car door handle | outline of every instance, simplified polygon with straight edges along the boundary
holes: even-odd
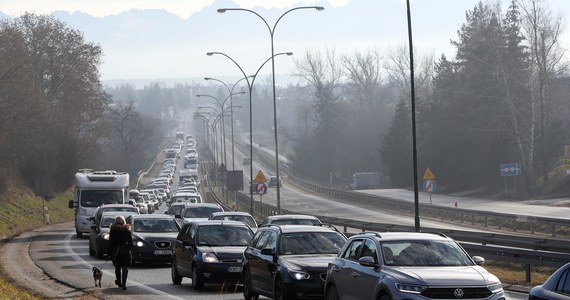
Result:
[[[361,275],[357,272],[353,272],[355,271],[351,272],[350,276],[353,277],[358,277]]]

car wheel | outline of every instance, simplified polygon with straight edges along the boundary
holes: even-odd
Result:
[[[183,277],[178,273],[176,265],[176,261],[173,257],[173,260],[171,264],[171,276],[173,284],[178,285],[180,285]]]
[[[389,295],[385,294],[384,294],[378,299],[383,300],[391,300],[391,297]]]
[[[82,234],[76,226],[76,237],[78,238],[82,238]]]
[[[253,292],[252,289],[251,277],[250,276],[249,270],[244,270],[243,277],[243,291],[244,299],[247,300],[256,300],[259,298],[259,294]]]
[[[335,286],[333,285],[332,285],[327,289],[326,294],[326,300],[339,300],[339,297],[338,292]]]
[[[91,241],[89,243],[89,255],[91,256],[95,256],[95,254],[96,254],[94,249],[93,249]]]
[[[280,278],[278,278],[275,284],[274,290],[274,299],[281,300],[286,300],[290,299],[289,294],[282,279]]]
[[[103,253],[101,247],[98,245],[97,245],[95,253],[96,258],[101,259],[103,258]]]
[[[203,288],[204,284],[204,283],[200,277],[200,275],[198,272],[196,267],[195,266],[192,270],[192,286],[193,288],[198,290]]]

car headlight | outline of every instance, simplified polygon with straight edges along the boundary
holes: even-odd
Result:
[[[502,285],[499,281],[499,283],[491,284],[486,287],[493,293],[497,293],[502,291],[503,290]]]
[[[87,215],[87,209],[83,208],[80,208],[78,212],[79,215]]]
[[[145,244],[141,241],[137,241],[133,244],[138,247],[143,247],[144,245]]]
[[[219,261],[215,254],[213,253],[204,253],[203,252],[202,257],[203,262],[208,263],[218,263]]]
[[[408,293],[419,294],[429,287],[425,286],[401,283],[396,283],[396,288],[401,292]]]
[[[106,233],[102,235],[102,239],[105,240],[107,240],[108,242],[110,235],[109,233]]]
[[[297,280],[303,280],[308,279],[310,278],[310,274],[306,273],[307,272],[292,270],[288,270],[288,271],[292,278],[296,279]]]

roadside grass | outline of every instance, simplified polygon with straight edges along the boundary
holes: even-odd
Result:
[[[14,188],[8,188],[6,192],[0,196],[0,237],[4,239],[45,225],[43,204],[48,208],[48,213],[51,224],[74,221],[74,210],[68,208],[68,201],[73,198],[72,192],[68,192],[58,195],[51,199],[42,202],[42,198],[34,196],[32,191],[26,190],[22,190]],[[6,274],[0,277],[0,299],[42,299],[27,291],[24,287],[17,287],[7,280]]]
[[[516,285],[532,287],[533,286],[542,284],[556,269],[556,268],[537,266],[531,266],[531,282],[526,282],[525,269],[525,265],[498,261],[487,260],[484,265],[484,268],[499,278],[503,285]]]
[[[22,289],[20,289],[14,286],[4,278],[0,278],[0,299],[19,299],[23,300],[34,299],[32,300],[38,299],[42,299]]]

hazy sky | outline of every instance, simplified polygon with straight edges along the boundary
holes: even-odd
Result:
[[[213,20],[206,25],[212,37],[219,36],[223,38],[197,42],[186,48],[184,44],[171,44],[168,55],[163,54],[165,50],[152,44],[139,48],[128,45],[109,45],[96,39],[87,32],[86,39],[92,42],[101,43],[104,55],[101,69],[102,79],[195,78],[206,76],[237,76],[235,67],[225,59],[220,57],[206,58],[205,53],[209,51],[220,51],[227,52],[244,66],[246,73],[253,73],[259,65],[262,58],[268,55],[266,47],[261,44],[265,52],[255,53],[251,41],[231,40],[230,37],[243,35],[243,25],[235,26],[238,20],[258,22],[254,19],[246,19],[238,15],[228,14],[222,18],[215,11],[209,12]],[[277,74],[291,74],[294,70],[294,60],[302,59],[307,50],[323,50],[327,48],[333,48],[345,53],[379,47],[381,51],[407,43],[407,32],[404,0],[365,0],[370,1],[400,2],[398,5],[387,5],[398,11],[361,12],[354,16],[352,21],[360,32],[343,32],[346,26],[336,23],[323,26],[318,24],[321,16],[317,15],[306,28],[320,26],[338,33],[338,38],[320,39],[314,36],[299,34],[299,40],[285,39],[293,34],[285,31],[292,28],[291,23],[280,25],[275,51],[292,51],[295,55],[291,58],[280,58],[276,63]],[[191,15],[214,3],[214,0],[0,0],[0,11],[14,17],[26,12],[32,12],[38,14],[49,14],[57,10],[72,13],[77,11],[98,17],[118,14],[133,9],[162,9],[186,19]],[[480,0],[411,0],[414,37],[414,47],[417,55],[433,54],[438,58],[442,53],[453,58],[455,48],[450,43],[450,39],[457,39],[457,31],[465,21],[465,12],[472,9]],[[322,0],[232,0],[239,6],[250,9],[257,7],[285,9],[290,7],[322,3]],[[551,9],[565,19],[565,31],[560,40],[565,49],[570,49],[570,0],[547,0]],[[363,15],[389,21],[390,26],[373,29],[364,19]],[[247,36],[258,35],[263,38],[268,34],[261,24],[254,24]],[[326,0],[334,7],[341,7],[352,1],[365,1],[363,0]],[[186,42],[193,39],[192,33],[182,37]],[[424,4],[420,12],[414,2]],[[118,35],[122,34],[120,28],[110,34]],[[505,7],[511,0],[500,0]],[[288,17],[283,23],[289,22],[294,18]],[[483,0],[494,4],[497,0]],[[431,9],[425,9],[427,3]],[[263,72],[269,71],[266,67]]]
[[[186,18],[195,12],[208,5],[212,4],[215,0],[0,0],[0,10],[11,16],[16,16],[26,11],[41,14],[48,14],[55,10],[65,10],[71,12],[78,11],[85,12],[91,15],[99,17],[115,14],[126,11],[133,8],[142,9],[164,9],[181,17]],[[244,8],[252,8],[256,6],[260,6],[268,8],[283,8],[301,4],[313,4],[320,1],[317,0],[232,0]],[[345,4],[351,0],[328,0],[332,6],[340,6]]]

